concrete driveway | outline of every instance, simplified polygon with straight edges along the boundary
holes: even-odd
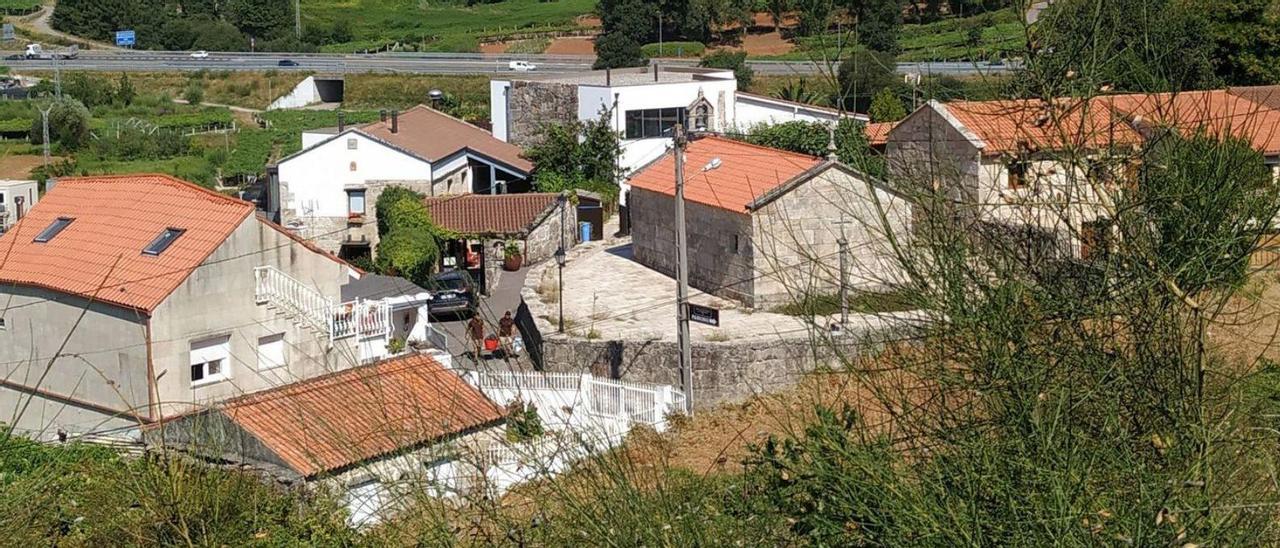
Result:
[[[481,297],[477,313],[485,323],[487,333],[496,334],[498,330],[498,321],[508,309],[514,314],[520,302],[520,295],[529,269],[527,265],[518,272],[502,272],[497,285],[488,297]],[[454,357],[455,363],[464,367],[474,365],[471,346],[466,333],[466,325],[470,318],[466,316],[449,315],[432,319],[432,326],[443,331],[448,335],[448,352]]]

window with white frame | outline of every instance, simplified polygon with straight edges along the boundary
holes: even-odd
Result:
[[[190,376],[192,385],[196,386],[218,382],[230,377],[229,365],[230,355],[230,335],[195,342],[191,343],[190,358]]]
[[[258,369],[261,371],[285,366],[287,363],[286,350],[286,346],[283,333],[259,338],[258,343]]]

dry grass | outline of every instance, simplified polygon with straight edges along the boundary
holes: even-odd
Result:
[[[198,81],[204,89],[204,102],[228,105],[252,109],[263,109],[277,98],[289,92],[309,74],[298,72],[280,72],[272,71],[258,72],[236,71],[200,71],[191,73],[128,72],[129,79],[138,94],[165,94],[178,99],[191,81]],[[94,72],[86,74],[93,78],[108,77],[116,80],[120,75]],[[48,77],[53,75],[32,71],[31,76]]]

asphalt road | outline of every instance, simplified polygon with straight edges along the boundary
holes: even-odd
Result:
[[[272,53],[214,53],[203,59],[195,59],[185,52],[94,52],[83,52],[75,59],[57,61],[57,66],[63,70],[128,71],[166,72],[208,70],[282,70],[340,74],[370,72],[420,74],[490,74],[511,72],[508,67],[509,61],[519,59],[536,63],[538,73],[573,73],[591,70],[593,58],[586,56],[538,55],[444,54],[370,54],[366,55]],[[899,63],[899,72],[930,74],[970,75],[1011,70],[1009,65],[992,66],[986,63],[936,62],[932,63]],[[804,61],[750,61],[757,74],[774,75],[830,73],[830,69],[822,69],[815,63]],[[2,63],[16,70],[53,70],[56,62],[49,60],[6,59]],[[672,65],[693,65],[692,61],[669,60],[661,63]],[[281,67],[280,62],[287,59],[297,64]]]

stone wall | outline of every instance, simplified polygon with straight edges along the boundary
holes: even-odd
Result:
[[[755,269],[752,258],[755,250],[751,241],[752,223],[750,216],[692,202],[686,202],[686,219],[690,285],[707,293],[740,301],[749,306],[753,306]],[[674,196],[633,187],[629,199],[635,258],[639,263],[670,276],[675,276],[677,254],[674,216]]]
[[[565,210],[564,215],[564,226],[561,225],[561,215],[558,207],[527,235],[524,241],[524,259],[527,264],[553,259],[556,251],[559,247],[561,242],[561,231],[563,227],[563,241],[567,251],[577,243],[577,210],[571,203],[566,201],[563,206]]]
[[[512,81],[508,101],[510,133],[507,140],[511,143],[520,146],[527,146],[536,142],[542,132],[542,128],[548,124],[576,121],[578,114],[578,99],[577,86],[572,84],[526,81]]]
[[[842,168],[832,167],[753,212],[756,270],[758,277],[754,285],[755,306],[765,308],[797,302],[808,296],[836,295],[840,287],[840,237],[848,242],[846,278],[850,288],[856,291],[883,291],[903,281],[900,262],[895,259],[892,238],[905,246],[909,235],[911,205],[904,199]]]

